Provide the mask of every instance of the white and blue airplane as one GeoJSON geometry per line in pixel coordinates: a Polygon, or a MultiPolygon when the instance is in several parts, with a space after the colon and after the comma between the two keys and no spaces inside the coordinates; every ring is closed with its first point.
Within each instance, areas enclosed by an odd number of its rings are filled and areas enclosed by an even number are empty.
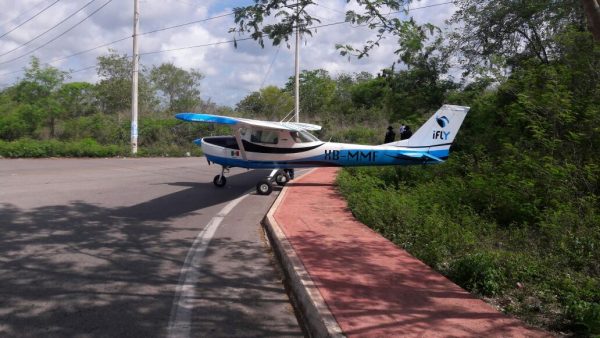
{"type": "Polygon", "coordinates": [[[273,169],[268,178],[258,182],[257,189],[258,194],[267,195],[271,193],[273,181],[282,186],[294,177],[293,168],[397,165],[430,164],[443,162],[448,156],[451,145],[470,107],[451,105],[444,105],[408,139],[379,145],[367,145],[326,142],[321,141],[309,132],[320,130],[321,126],[305,123],[283,122],[273,122],[196,113],[177,113],[176,118],[185,121],[221,124],[230,126],[233,130],[233,136],[221,136],[205,137],[194,141],[203,151],[209,163],[215,163],[222,166],[221,174],[215,176],[213,182],[216,187],[223,187],[226,183],[225,173],[232,167],[238,167],[250,169],[273,169]]]}

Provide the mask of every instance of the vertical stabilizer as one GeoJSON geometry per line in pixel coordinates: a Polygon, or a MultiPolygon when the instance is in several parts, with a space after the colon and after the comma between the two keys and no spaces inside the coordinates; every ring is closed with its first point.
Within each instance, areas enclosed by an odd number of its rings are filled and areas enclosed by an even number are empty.
{"type": "Polygon", "coordinates": [[[450,145],[454,140],[459,129],[462,124],[465,117],[470,108],[469,107],[452,105],[444,105],[428,120],[408,139],[387,144],[393,146],[420,147],[431,147],[445,145],[450,145]]]}

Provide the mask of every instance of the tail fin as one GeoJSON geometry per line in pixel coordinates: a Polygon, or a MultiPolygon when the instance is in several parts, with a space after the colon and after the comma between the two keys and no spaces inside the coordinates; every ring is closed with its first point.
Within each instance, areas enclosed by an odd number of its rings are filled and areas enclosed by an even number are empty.
{"type": "Polygon", "coordinates": [[[423,148],[430,147],[449,146],[453,141],[470,107],[451,105],[444,105],[408,139],[386,144],[390,146],[414,147],[423,148]]]}

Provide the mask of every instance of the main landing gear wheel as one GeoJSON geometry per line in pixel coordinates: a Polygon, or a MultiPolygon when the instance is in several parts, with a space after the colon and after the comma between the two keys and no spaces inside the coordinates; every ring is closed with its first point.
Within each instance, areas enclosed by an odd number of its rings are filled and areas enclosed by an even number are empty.
{"type": "Polygon", "coordinates": [[[278,173],[275,177],[275,181],[277,185],[282,186],[284,186],[289,182],[290,178],[287,173],[278,173]]]}
{"type": "Polygon", "coordinates": [[[258,194],[263,195],[269,195],[272,191],[272,186],[270,181],[268,180],[262,180],[260,181],[259,181],[256,187],[257,191],[258,194]]]}
{"type": "Polygon", "coordinates": [[[216,175],[213,180],[214,185],[218,187],[222,187],[225,186],[226,182],[226,180],[225,176],[221,175],[216,175]]]}

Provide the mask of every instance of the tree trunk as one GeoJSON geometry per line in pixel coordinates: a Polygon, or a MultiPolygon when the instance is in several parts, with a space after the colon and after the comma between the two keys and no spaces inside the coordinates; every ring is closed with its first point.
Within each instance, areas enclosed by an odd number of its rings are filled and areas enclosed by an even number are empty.
{"type": "Polygon", "coordinates": [[[55,123],[56,125],[55,117],[51,116],[53,117],[50,117],[50,138],[53,139],[55,138],[55,123]]]}
{"type": "Polygon", "coordinates": [[[581,0],[590,30],[594,38],[598,42],[600,42],[600,0],[581,0]]]}

